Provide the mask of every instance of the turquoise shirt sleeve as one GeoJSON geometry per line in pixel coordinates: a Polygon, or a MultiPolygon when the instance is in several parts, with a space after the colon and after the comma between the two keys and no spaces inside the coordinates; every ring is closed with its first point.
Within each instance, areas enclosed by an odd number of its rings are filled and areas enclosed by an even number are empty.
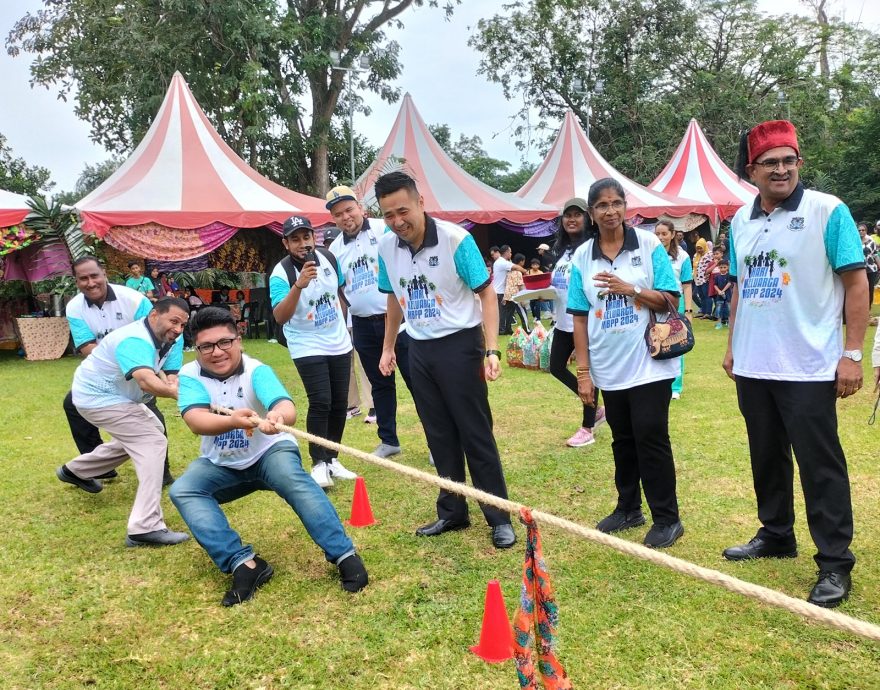
{"type": "Polygon", "coordinates": [[[583,276],[579,268],[575,265],[571,263],[569,274],[569,278],[567,312],[576,315],[585,315],[589,313],[591,306],[584,290],[583,276]]]}
{"type": "Polygon", "coordinates": [[[734,282],[737,282],[737,262],[734,236],[735,238],[734,227],[732,223],[729,229],[728,245],[729,259],[729,274],[734,282]]]}
{"type": "Polygon", "coordinates": [[[95,342],[97,339],[96,335],[93,333],[84,320],[68,316],[69,325],[75,348],[77,350],[83,345],[89,342],[95,342]]]}
{"type": "Polygon", "coordinates": [[[669,256],[661,243],[652,251],[653,284],[652,288],[656,290],[669,292],[678,295],[680,291],[677,283],[669,256]]]}
{"type": "Polygon", "coordinates": [[[115,352],[115,358],[120,369],[127,379],[131,379],[131,374],[135,369],[147,368],[154,372],[156,350],[153,345],[140,338],[130,337],[119,343],[115,352]]]}
{"type": "Polygon", "coordinates": [[[345,287],[345,279],[340,262],[337,257],[336,265],[338,280],[338,287],[345,287]]]}
{"type": "Polygon", "coordinates": [[[379,255],[378,260],[379,264],[378,285],[379,291],[386,294],[393,294],[393,288],[391,285],[386,266],[384,261],[381,255],[379,255]]]}
{"type": "Polygon", "coordinates": [[[180,376],[178,380],[178,408],[181,414],[195,407],[209,408],[211,403],[210,395],[204,385],[195,378],[188,376],[180,376]]]}
{"type": "Polygon", "coordinates": [[[824,242],[827,257],[834,271],[839,272],[861,268],[865,266],[864,254],[861,239],[858,232],[857,227],[847,206],[841,202],[832,212],[826,225],[824,236],[824,242]]]}
{"type": "Polygon", "coordinates": [[[454,252],[454,261],[457,273],[471,290],[475,291],[483,287],[488,283],[489,275],[481,254],[472,235],[466,234],[454,252]]]}
{"type": "Polygon", "coordinates": [[[681,275],[681,280],[682,284],[689,282],[693,282],[693,272],[692,263],[691,259],[688,257],[684,259],[682,264],[681,275]]]}
{"type": "Polygon", "coordinates": [[[164,372],[175,372],[179,371],[183,364],[183,348],[184,350],[183,336],[182,335],[178,337],[173,345],[169,354],[161,368],[164,372]]]}
{"type": "Polygon", "coordinates": [[[270,301],[273,308],[285,298],[290,290],[290,286],[285,278],[274,275],[270,277],[269,285],[270,295],[270,301]]]}
{"type": "Polygon", "coordinates": [[[134,316],[134,321],[141,320],[147,316],[152,309],[152,303],[145,296],[140,303],[136,312],[134,316]]]}
{"type": "Polygon", "coordinates": [[[272,406],[281,400],[288,400],[292,401],[292,399],[272,369],[267,365],[263,364],[255,368],[252,375],[252,383],[254,391],[262,404],[267,410],[271,410],[272,406]]]}

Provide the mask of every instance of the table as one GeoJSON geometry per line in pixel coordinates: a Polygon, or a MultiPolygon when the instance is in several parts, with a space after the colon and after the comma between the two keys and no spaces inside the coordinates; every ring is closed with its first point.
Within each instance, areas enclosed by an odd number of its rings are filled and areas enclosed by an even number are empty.
{"type": "Polygon", "coordinates": [[[65,317],[43,317],[41,318],[17,318],[15,322],[20,341],[25,352],[25,358],[30,361],[38,361],[59,359],[67,349],[70,336],[68,321],[65,317]]]}

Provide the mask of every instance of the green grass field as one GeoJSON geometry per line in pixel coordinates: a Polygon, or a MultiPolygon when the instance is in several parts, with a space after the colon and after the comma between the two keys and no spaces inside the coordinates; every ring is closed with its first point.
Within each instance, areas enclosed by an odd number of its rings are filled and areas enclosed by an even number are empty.
{"type": "MultiPolygon", "coordinates": [[[[354,597],[341,591],[336,575],[290,510],[274,494],[258,493],[226,507],[232,524],[277,570],[274,579],[248,604],[225,610],[218,604],[228,582],[194,541],[166,549],[126,549],[122,540],[137,481],[128,463],[100,495],[91,495],[57,481],[53,470],[76,453],[60,406],[78,359],[31,364],[7,353],[0,356],[0,406],[5,421],[0,439],[0,545],[0,686],[7,688],[169,688],[512,689],[518,687],[513,662],[489,666],[467,650],[478,640],[486,581],[499,578],[511,616],[518,601],[522,562],[521,548],[496,553],[476,507],[472,505],[473,528],[434,539],[415,538],[413,529],[434,517],[435,489],[350,458],[342,461],[365,476],[378,526],[349,530],[370,570],[371,586],[354,597]]],[[[560,608],[559,654],[577,688],[880,688],[880,645],[839,633],[548,528],[541,533],[560,608]]],[[[684,396],[672,404],[670,421],[686,535],[668,553],[803,598],[815,580],[812,544],[804,522],[802,499],[796,498],[801,556],[792,560],[734,564],[720,558],[723,547],[750,539],[757,527],[744,426],[737,410],[734,387],[719,368],[727,333],[697,321],[697,347],[688,357],[684,396]]],[[[489,388],[511,499],[591,526],[615,504],[609,429],[601,426],[595,446],[568,450],[563,444],[580,422],[576,397],[546,373],[505,368],[502,377],[489,388]]],[[[867,426],[872,398],[865,390],[839,404],[840,432],[850,467],[856,519],[854,589],[842,612],[880,624],[880,426],[867,426]]],[[[399,424],[405,451],[400,461],[429,470],[424,438],[409,393],[400,392],[399,424]]],[[[285,351],[276,345],[246,340],[246,351],[275,367],[305,413],[304,393],[285,351]]],[[[172,469],[180,475],[199,447],[167,400],[162,402],[170,428],[172,469]]],[[[376,444],[375,429],[359,417],[349,422],[343,443],[370,451],[376,444]]],[[[342,518],[349,517],[353,483],[338,483],[330,495],[342,518]]],[[[166,495],[162,503],[171,528],[186,529],[166,495]]],[[[647,527],[624,533],[627,539],[641,540],[647,527]]]]}

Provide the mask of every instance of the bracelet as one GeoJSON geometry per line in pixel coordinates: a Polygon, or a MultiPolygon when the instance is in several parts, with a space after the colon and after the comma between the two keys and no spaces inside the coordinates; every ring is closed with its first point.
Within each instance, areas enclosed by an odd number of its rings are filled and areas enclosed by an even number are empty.
{"type": "Polygon", "coordinates": [[[486,356],[487,358],[492,355],[494,355],[500,360],[501,356],[501,352],[498,350],[487,350],[486,352],[486,356]]]}

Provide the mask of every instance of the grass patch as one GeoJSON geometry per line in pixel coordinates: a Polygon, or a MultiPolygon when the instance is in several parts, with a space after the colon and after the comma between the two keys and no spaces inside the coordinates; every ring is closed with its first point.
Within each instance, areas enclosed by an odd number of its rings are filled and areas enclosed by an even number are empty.
{"type": "MultiPolygon", "coordinates": [[[[125,549],[122,539],[137,481],[129,464],[96,496],[57,482],[53,470],[76,453],[60,406],[79,360],[30,363],[0,354],[0,405],[6,422],[0,435],[0,518],[4,525],[0,566],[0,666],[4,669],[2,685],[9,688],[427,688],[516,688],[513,664],[486,665],[467,650],[478,639],[486,580],[499,578],[510,614],[518,601],[522,550],[494,552],[477,507],[472,505],[473,528],[434,539],[415,538],[413,528],[434,518],[435,490],[349,457],[343,462],[365,476],[378,526],[349,530],[370,570],[371,584],[364,592],[350,597],[291,511],[275,495],[260,493],[226,506],[231,523],[277,570],[274,578],[250,604],[223,610],[218,603],[228,583],[196,543],[156,550],[125,549]]],[[[880,646],[813,624],[548,528],[542,536],[560,607],[560,656],[577,687],[626,688],[801,688],[880,687],[880,646]]],[[[673,402],[670,421],[686,535],[669,553],[802,598],[814,581],[813,547],[803,519],[803,500],[796,494],[800,558],[740,565],[722,560],[722,548],[749,539],[757,527],[745,432],[732,385],[719,368],[727,333],[697,321],[698,346],[689,356],[683,399],[673,402]]],[[[595,446],[567,449],[563,442],[579,426],[579,405],[571,393],[547,374],[508,368],[489,390],[511,499],[593,526],[615,503],[609,428],[600,428],[595,446]]],[[[854,592],[841,611],[880,624],[880,489],[877,428],[866,425],[871,399],[865,391],[838,404],[841,436],[851,472],[856,522],[854,592]]],[[[426,443],[408,391],[400,392],[399,422],[406,463],[428,470],[426,443]]],[[[246,340],[247,351],[275,368],[305,413],[305,395],[286,352],[276,345],[246,340]]],[[[186,430],[170,401],[161,401],[169,426],[172,469],[178,476],[197,452],[197,439],[186,430]]],[[[350,420],[343,441],[358,448],[373,449],[376,427],[350,420]]],[[[353,483],[338,483],[330,497],[343,519],[349,516],[353,483]]],[[[162,503],[171,528],[186,529],[166,495],[162,503]]],[[[640,541],[648,527],[626,533],[640,541]]]]}

